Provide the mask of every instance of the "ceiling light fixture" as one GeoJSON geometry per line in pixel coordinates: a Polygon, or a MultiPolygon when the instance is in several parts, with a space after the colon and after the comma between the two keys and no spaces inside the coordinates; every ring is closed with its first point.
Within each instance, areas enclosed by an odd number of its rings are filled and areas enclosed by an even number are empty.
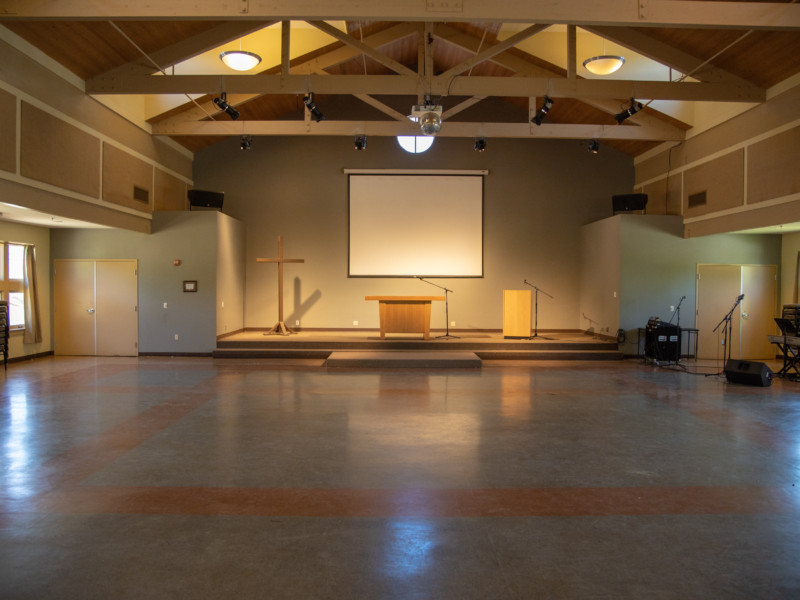
{"type": "Polygon", "coordinates": [[[601,55],[587,59],[582,63],[585,69],[596,75],[609,75],[619,70],[625,62],[624,57],[616,55],[601,55]]]}
{"type": "Polygon", "coordinates": [[[486,148],[487,143],[485,138],[481,137],[475,139],[473,147],[475,151],[480,152],[484,152],[486,148]]]}
{"type": "Polygon", "coordinates": [[[313,92],[309,92],[308,95],[303,97],[303,102],[313,118],[317,123],[326,118],[323,114],[317,107],[313,99],[314,97],[313,92]]]}
{"type": "Polygon", "coordinates": [[[589,142],[588,148],[588,152],[594,154],[598,154],[599,152],[599,144],[598,140],[594,139],[589,142]]]}
{"type": "Polygon", "coordinates": [[[611,74],[617,71],[624,65],[625,61],[624,57],[617,55],[607,55],[605,52],[605,39],[603,39],[603,46],[602,55],[591,57],[582,62],[584,68],[593,74],[602,76],[611,74]]]}
{"type": "Polygon", "coordinates": [[[367,145],[367,139],[366,135],[356,135],[354,141],[354,148],[360,151],[366,149],[367,145]]]}
{"type": "Polygon", "coordinates": [[[630,100],[630,105],[628,108],[617,114],[613,116],[619,125],[625,120],[636,113],[643,108],[642,103],[638,102],[632,97],[630,100]]]}
{"type": "Polygon", "coordinates": [[[224,91],[219,98],[214,98],[213,103],[222,111],[229,115],[232,120],[236,120],[240,117],[240,113],[237,110],[227,103],[227,95],[224,91]]]}
{"type": "Polygon", "coordinates": [[[554,101],[545,95],[543,104],[531,120],[531,122],[539,126],[541,125],[550,109],[553,107],[554,101]]]}
{"type": "Polygon", "coordinates": [[[254,53],[242,50],[232,50],[230,51],[224,51],[220,54],[220,58],[224,64],[237,71],[247,71],[252,69],[259,64],[262,60],[260,56],[254,53]]]}

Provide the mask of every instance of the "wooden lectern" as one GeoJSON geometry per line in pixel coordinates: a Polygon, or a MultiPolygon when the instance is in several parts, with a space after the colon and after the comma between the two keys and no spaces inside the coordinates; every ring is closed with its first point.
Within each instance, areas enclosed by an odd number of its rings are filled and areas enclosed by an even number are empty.
{"type": "Polygon", "coordinates": [[[531,339],[531,319],[532,295],[531,290],[503,290],[503,334],[504,338],[531,339]]]}
{"type": "Polygon", "coordinates": [[[379,301],[380,329],[381,339],[385,339],[386,333],[422,333],[424,340],[429,339],[430,329],[430,323],[431,301],[444,301],[446,296],[366,296],[365,301],[379,301]]]}

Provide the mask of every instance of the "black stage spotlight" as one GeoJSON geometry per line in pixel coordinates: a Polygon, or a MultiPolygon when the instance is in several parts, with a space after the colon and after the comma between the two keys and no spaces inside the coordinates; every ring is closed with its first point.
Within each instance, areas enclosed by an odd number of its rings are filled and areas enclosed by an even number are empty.
{"type": "Polygon", "coordinates": [[[326,118],[316,106],[313,100],[313,94],[311,91],[308,95],[304,96],[303,101],[305,105],[317,123],[326,118]]]}
{"type": "Polygon", "coordinates": [[[218,108],[228,114],[233,121],[239,118],[240,114],[238,111],[227,103],[227,96],[224,91],[219,98],[214,98],[213,102],[218,108]]]}
{"type": "Polygon", "coordinates": [[[631,98],[629,107],[618,114],[617,113],[614,117],[618,124],[621,124],[625,120],[643,108],[643,106],[640,102],[636,102],[634,98],[631,98]]]}
{"type": "Polygon", "coordinates": [[[550,109],[551,109],[554,103],[552,99],[545,95],[543,104],[531,120],[531,122],[537,125],[537,126],[541,125],[550,109]]]}
{"type": "Polygon", "coordinates": [[[240,142],[240,150],[250,150],[252,142],[252,135],[242,135],[240,142]]]}
{"type": "Polygon", "coordinates": [[[354,148],[357,150],[365,150],[367,146],[367,139],[366,135],[356,135],[354,141],[354,148]]]}
{"type": "Polygon", "coordinates": [[[589,142],[588,148],[588,152],[589,152],[593,154],[598,154],[599,152],[599,142],[595,139],[589,142]]]}
{"type": "Polygon", "coordinates": [[[474,145],[473,147],[475,151],[481,152],[485,151],[486,147],[486,139],[482,137],[478,138],[475,138],[474,145]]]}

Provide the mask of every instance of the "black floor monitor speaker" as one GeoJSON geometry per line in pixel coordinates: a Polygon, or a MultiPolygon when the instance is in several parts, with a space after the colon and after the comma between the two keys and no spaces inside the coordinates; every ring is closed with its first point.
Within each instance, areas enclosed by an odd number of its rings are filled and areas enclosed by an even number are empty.
{"type": "Polygon", "coordinates": [[[730,359],[726,364],[724,371],[728,382],[767,387],[771,385],[773,377],[773,373],[769,367],[763,362],[757,362],[734,359],[730,359]]]}
{"type": "Polygon", "coordinates": [[[223,204],[224,194],[225,193],[192,189],[188,191],[188,196],[191,207],[218,208],[221,209],[223,204]]]}
{"type": "Polygon", "coordinates": [[[639,193],[631,194],[616,195],[612,196],[613,212],[624,212],[640,210],[644,210],[647,204],[648,198],[647,194],[639,193]]]}

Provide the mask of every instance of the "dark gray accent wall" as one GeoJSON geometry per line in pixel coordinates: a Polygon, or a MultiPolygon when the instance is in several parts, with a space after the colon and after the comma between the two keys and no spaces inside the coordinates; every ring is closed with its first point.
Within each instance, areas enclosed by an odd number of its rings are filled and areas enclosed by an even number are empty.
{"type": "MultiPolygon", "coordinates": [[[[287,324],[315,328],[378,327],[378,307],[364,300],[364,295],[438,295],[439,290],[415,279],[347,278],[347,169],[410,169],[487,170],[484,195],[484,278],[444,279],[435,281],[455,291],[450,296],[450,318],[458,328],[501,329],[503,289],[523,289],[525,278],[554,296],[539,304],[539,327],[545,329],[581,329],[579,304],[580,282],[580,226],[612,215],[611,196],[632,190],[634,170],[631,158],[603,147],[599,155],[588,154],[586,141],[489,139],[486,152],[474,152],[472,139],[437,138],[429,152],[412,156],[401,149],[394,138],[369,138],[367,151],[354,151],[352,138],[255,137],[250,151],[241,151],[236,137],[197,153],[194,164],[195,188],[225,192],[223,212],[245,223],[247,240],[246,263],[245,327],[270,327],[278,320],[277,269],[274,264],[256,263],[256,257],[276,257],[278,236],[283,235],[286,257],[305,259],[305,263],[285,266],[284,316],[287,324]]],[[[444,304],[433,306],[432,327],[445,328],[444,304]]]]}

